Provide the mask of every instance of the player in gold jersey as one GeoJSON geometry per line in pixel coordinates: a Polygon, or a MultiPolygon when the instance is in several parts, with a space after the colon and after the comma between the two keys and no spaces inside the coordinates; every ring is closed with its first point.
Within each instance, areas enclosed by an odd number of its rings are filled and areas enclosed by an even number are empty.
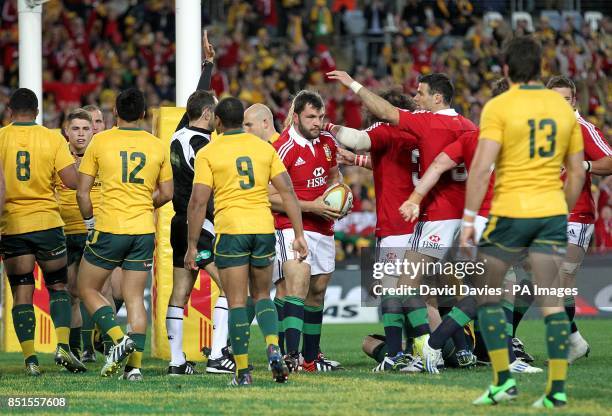
{"type": "MultiPolygon", "coordinates": [[[[81,342],[81,333],[82,319],[76,281],[78,270],[87,237],[87,230],[79,210],[76,197],[76,191],[65,186],[58,179],[56,189],[61,217],[65,224],[64,231],[66,238],[68,264],[68,288],[72,302],[72,318],[69,341],[71,350],[76,357],[80,358],[81,342]]],[[[88,112],[83,109],[75,109],[67,115],[64,131],[69,141],[68,147],[78,167],[86,149],[90,142],[93,134],[92,118],[88,112]]],[[[98,180],[92,189],[92,198],[94,207],[99,206],[101,197],[100,192],[100,184],[98,180]]],[[[82,362],[86,362],[84,356],[82,362]]]]}
{"type": "Polygon", "coordinates": [[[256,136],[242,131],[244,108],[238,99],[231,97],[220,101],[215,109],[215,127],[220,136],[196,154],[194,184],[188,208],[189,242],[184,265],[189,270],[196,269],[195,259],[198,239],[205,215],[205,209],[212,192],[214,192],[216,237],[214,247],[215,260],[229,306],[229,332],[237,369],[231,385],[250,385],[252,381],[248,363],[248,345],[250,326],[245,306],[249,287],[251,296],[254,300],[257,319],[265,338],[269,363],[275,380],[282,383],[287,380],[288,370],[283,361],[278,344],[278,321],[274,304],[270,298],[270,290],[275,252],[274,224],[268,197],[268,184],[270,180],[282,196],[284,207],[291,220],[296,237],[292,246],[302,260],[307,257],[308,251],[303,232],[300,209],[289,177],[280,159],[272,146],[256,136]]]}
{"type": "MultiPolygon", "coordinates": [[[[541,48],[531,37],[520,37],[512,40],[504,53],[504,72],[512,84],[509,91],[494,98],[486,104],[481,115],[479,142],[468,178],[466,200],[461,233],[461,246],[473,244],[474,220],[488,186],[490,169],[494,162],[496,175],[493,201],[488,224],[479,243],[481,259],[485,265],[485,275],[476,277],[473,283],[480,288],[489,290],[489,294],[479,296],[478,322],[490,357],[494,375],[493,383],[481,397],[473,402],[478,405],[490,405],[517,398],[516,382],[510,375],[505,327],[507,322],[500,303],[503,279],[508,268],[527,253],[531,265],[535,286],[557,290],[561,288],[557,264],[561,265],[567,242],[566,234],[568,207],[572,209],[580,192],[584,180],[582,132],[571,108],[560,95],[545,88],[540,82],[541,48]],[[564,190],[559,173],[563,164],[567,173],[567,182],[564,190]]],[[[565,383],[567,372],[567,345],[570,328],[568,317],[563,307],[563,297],[551,296],[536,296],[546,323],[546,339],[549,358],[548,382],[545,393],[533,406],[549,408],[566,405],[565,383]]]]}
{"type": "Polygon", "coordinates": [[[97,134],[89,145],[81,162],[77,197],[81,213],[92,232],[89,234],[79,272],[78,281],[80,296],[101,332],[108,334],[114,343],[106,357],[106,362],[101,371],[102,376],[109,376],[118,370],[122,361],[130,356],[122,378],[132,381],[142,380],[141,367],[142,352],[145,346],[147,317],[144,305],[144,291],[148,275],[152,267],[155,238],[153,211],[171,200],[173,193],[172,171],[170,166],[169,153],[159,139],[139,128],[138,123],[145,115],[145,105],[143,93],[135,89],[129,89],[118,94],[116,102],[117,127],[97,134]],[[132,332],[126,336],[115,321],[113,309],[99,291],[113,269],[120,266],[123,273],[121,284],[128,315],[128,321],[132,332]],[[99,177],[103,197],[95,218],[90,193],[96,177],[99,177]]]}
{"type": "Polygon", "coordinates": [[[71,353],[68,345],[71,317],[71,307],[70,296],[66,289],[67,275],[66,242],[62,228],[63,224],[54,192],[54,180],[56,173],[65,186],[74,189],[76,185],[76,172],[73,159],[62,136],[34,122],[38,113],[38,99],[30,89],[20,88],[14,92],[9,101],[12,123],[0,130],[0,161],[3,167],[6,185],[6,201],[0,223],[2,235],[0,246],[13,297],[12,317],[16,333],[21,345],[25,360],[27,375],[40,376],[39,364],[34,349],[36,321],[33,303],[35,284],[34,273],[35,261],[41,267],[50,299],[50,314],[56,330],[58,344],[55,355],[55,362],[73,372],[85,371],[83,364],[71,353]]]}

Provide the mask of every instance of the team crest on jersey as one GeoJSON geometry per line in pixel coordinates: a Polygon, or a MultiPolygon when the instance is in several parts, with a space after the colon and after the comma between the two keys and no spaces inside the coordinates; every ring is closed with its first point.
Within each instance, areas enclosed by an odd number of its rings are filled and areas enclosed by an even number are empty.
{"type": "Polygon", "coordinates": [[[323,147],[323,148],[327,161],[332,161],[332,155],[331,150],[328,144],[324,144],[323,147]]]}

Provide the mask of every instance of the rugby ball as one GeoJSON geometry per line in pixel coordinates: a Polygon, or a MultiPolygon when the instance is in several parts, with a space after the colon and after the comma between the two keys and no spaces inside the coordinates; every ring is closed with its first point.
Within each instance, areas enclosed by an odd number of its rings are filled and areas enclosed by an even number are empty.
{"type": "Polygon", "coordinates": [[[326,204],[331,207],[340,211],[343,217],[349,212],[352,207],[353,203],[353,195],[351,190],[348,186],[343,183],[337,183],[328,188],[323,195],[323,199],[326,204]]]}

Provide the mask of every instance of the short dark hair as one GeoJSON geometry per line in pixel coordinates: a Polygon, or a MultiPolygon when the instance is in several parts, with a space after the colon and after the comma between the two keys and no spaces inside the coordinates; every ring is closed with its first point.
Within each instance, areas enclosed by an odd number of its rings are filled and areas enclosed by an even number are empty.
{"type": "MultiPolygon", "coordinates": [[[[415,111],[417,107],[415,102],[413,98],[407,94],[403,93],[401,89],[394,89],[386,90],[379,93],[380,96],[387,101],[392,105],[398,108],[410,111],[415,111]]],[[[366,121],[370,125],[377,122],[383,122],[384,120],[376,118],[375,116],[368,112],[369,113],[368,117],[366,121]]]]}
{"type": "Polygon", "coordinates": [[[130,88],[121,92],[116,99],[116,108],[118,117],[123,120],[129,122],[133,122],[141,119],[146,108],[144,94],[139,90],[135,88],[130,88]]]}
{"type": "Polygon", "coordinates": [[[38,99],[36,95],[32,90],[25,88],[17,88],[11,96],[9,100],[8,106],[14,114],[30,114],[35,115],[38,109],[38,99]]]}
{"type": "Polygon", "coordinates": [[[442,73],[431,73],[433,74],[424,75],[419,78],[419,82],[422,83],[427,84],[429,87],[430,94],[441,94],[443,97],[445,103],[450,106],[454,95],[454,87],[451,80],[446,74],[442,73]]]}
{"type": "Polygon", "coordinates": [[[495,97],[509,90],[510,86],[510,85],[508,81],[505,77],[495,80],[492,84],[492,97],[495,97]]]}
{"type": "Polygon", "coordinates": [[[513,39],[508,42],[504,49],[503,56],[503,61],[508,67],[508,75],[511,81],[517,83],[526,83],[540,78],[542,49],[539,43],[533,38],[529,36],[521,36],[513,39]]]}
{"type": "Polygon", "coordinates": [[[218,102],[214,110],[215,116],[219,117],[224,127],[227,129],[241,128],[244,120],[244,107],[241,101],[234,97],[227,97],[218,102]]]}
{"type": "Polygon", "coordinates": [[[565,76],[560,75],[558,76],[554,76],[549,80],[547,84],[547,88],[551,89],[556,88],[569,88],[572,92],[572,97],[576,96],[576,87],[573,81],[569,78],[565,76]]]}
{"type": "Polygon", "coordinates": [[[214,109],[215,103],[214,97],[211,93],[202,90],[198,90],[191,94],[188,99],[187,104],[186,110],[189,120],[192,121],[196,120],[200,118],[205,108],[209,107],[214,109]]]}
{"type": "Polygon", "coordinates": [[[92,118],[90,114],[83,108],[78,108],[71,111],[70,111],[66,117],[65,121],[67,126],[71,121],[72,121],[76,119],[80,119],[88,121],[90,123],[92,123],[92,118]]]}
{"type": "Polygon", "coordinates": [[[314,108],[318,110],[322,109],[324,107],[324,103],[322,98],[317,92],[305,90],[301,90],[294,98],[293,103],[294,113],[299,115],[305,108],[308,103],[314,108]]]}

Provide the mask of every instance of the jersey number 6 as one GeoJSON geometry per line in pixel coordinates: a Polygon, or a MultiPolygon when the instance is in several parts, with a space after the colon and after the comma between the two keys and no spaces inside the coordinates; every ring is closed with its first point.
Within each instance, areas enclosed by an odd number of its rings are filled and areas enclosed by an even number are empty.
{"type": "Polygon", "coordinates": [[[248,182],[243,179],[240,179],[239,182],[241,189],[247,190],[253,188],[255,184],[255,181],[252,162],[250,158],[245,156],[236,158],[236,166],[238,175],[248,178],[248,182]]]}
{"type": "Polygon", "coordinates": [[[125,183],[143,184],[145,180],[136,176],[143,168],[146,162],[146,155],[140,152],[134,152],[129,154],[129,160],[133,162],[138,159],[139,161],[132,171],[128,174],[128,155],[127,151],[120,151],[120,155],[122,160],[122,182],[125,183]]]}

